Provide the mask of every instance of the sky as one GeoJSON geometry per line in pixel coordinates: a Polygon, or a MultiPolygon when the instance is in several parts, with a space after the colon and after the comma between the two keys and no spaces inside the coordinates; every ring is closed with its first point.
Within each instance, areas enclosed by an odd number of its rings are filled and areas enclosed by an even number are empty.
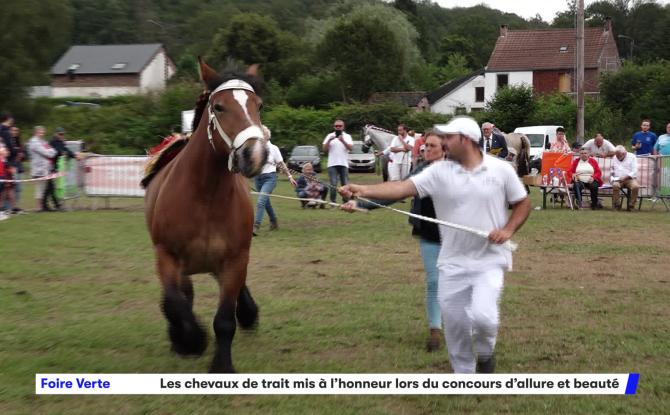
{"type": "MultiPolygon", "coordinates": [[[[461,7],[469,7],[484,3],[491,8],[516,14],[527,19],[533,17],[539,13],[544,21],[551,22],[555,16],[557,12],[568,10],[568,0],[433,0],[444,8],[461,7]]],[[[585,8],[596,0],[584,0],[585,8]]],[[[660,4],[667,4],[670,0],[662,0],[656,2],[660,4]]]]}

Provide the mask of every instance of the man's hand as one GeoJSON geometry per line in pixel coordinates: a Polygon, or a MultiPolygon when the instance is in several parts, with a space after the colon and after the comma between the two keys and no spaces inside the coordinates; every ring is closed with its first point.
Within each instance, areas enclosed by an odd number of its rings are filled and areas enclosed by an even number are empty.
{"type": "Polygon", "coordinates": [[[357,209],[357,202],[354,200],[349,200],[349,201],[341,205],[340,204],[340,209],[345,211],[351,213],[355,212],[357,209]]]}
{"type": "Polygon", "coordinates": [[[297,183],[293,177],[291,176],[288,177],[289,181],[294,188],[297,187],[297,183]]]}
{"type": "Polygon", "coordinates": [[[360,196],[364,196],[363,191],[365,186],[353,184],[348,184],[338,188],[338,192],[345,198],[350,199],[354,197],[360,196]]]}
{"type": "Polygon", "coordinates": [[[488,239],[491,243],[501,244],[505,242],[511,238],[513,234],[513,232],[505,229],[504,228],[502,229],[498,229],[490,232],[488,239]]]}

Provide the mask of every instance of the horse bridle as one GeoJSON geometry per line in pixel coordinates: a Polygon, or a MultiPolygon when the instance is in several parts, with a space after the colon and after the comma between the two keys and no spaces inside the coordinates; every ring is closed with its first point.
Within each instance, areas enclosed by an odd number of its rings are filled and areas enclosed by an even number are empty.
{"type": "Polygon", "coordinates": [[[210,93],[209,100],[207,107],[208,117],[208,122],[207,131],[209,142],[215,150],[213,139],[213,129],[214,127],[230,150],[228,157],[228,169],[232,172],[233,163],[235,150],[240,147],[248,140],[255,137],[263,137],[263,132],[260,127],[253,125],[239,132],[232,140],[225,132],[218,121],[212,109],[212,99],[215,94],[224,90],[245,90],[255,94],[255,91],[249,83],[238,79],[234,79],[225,82],[218,86],[215,90],[210,93]]]}

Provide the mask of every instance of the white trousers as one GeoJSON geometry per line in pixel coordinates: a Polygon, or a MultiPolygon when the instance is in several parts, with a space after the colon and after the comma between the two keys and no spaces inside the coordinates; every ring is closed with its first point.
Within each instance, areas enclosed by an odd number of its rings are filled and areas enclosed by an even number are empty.
{"type": "Polygon", "coordinates": [[[409,163],[398,163],[394,162],[388,164],[389,181],[398,181],[403,180],[409,175],[410,165],[409,163]]]}
{"type": "Polygon", "coordinates": [[[499,310],[498,303],[502,290],[504,273],[500,267],[485,271],[447,275],[440,270],[438,289],[438,295],[444,327],[444,333],[449,355],[450,362],[455,373],[475,373],[476,361],[478,357],[483,360],[487,360],[494,352],[499,322],[499,310]]]}

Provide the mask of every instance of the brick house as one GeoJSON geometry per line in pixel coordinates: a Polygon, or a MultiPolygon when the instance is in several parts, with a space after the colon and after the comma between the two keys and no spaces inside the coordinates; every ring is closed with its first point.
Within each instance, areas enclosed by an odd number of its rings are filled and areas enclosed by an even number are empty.
{"type": "Polygon", "coordinates": [[[76,45],[71,47],[54,65],[51,70],[51,97],[106,97],[120,95],[138,94],[153,91],[163,90],[168,79],[174,75],[176,68],[161,44],[135,44],[131,45],[76,45]]]}
{"type": "MultiPolygon", "coordinates": [[[[492,99],[498,88],[508,85],[529,85],[536,94],[560,92],[571,94],[576,93],[575,73],[576,69],[576,29],[508,30],[507,25],[501,25],[499,36],[486,68],[485,79],[485,101],[492,99]]],[[[599,93],[599,79],[602,72],[619,70],[621,63],[609,18],[603,27],[587,27],[584,31],[584,86],[585,94],[595,95],[599,93]]]]}

